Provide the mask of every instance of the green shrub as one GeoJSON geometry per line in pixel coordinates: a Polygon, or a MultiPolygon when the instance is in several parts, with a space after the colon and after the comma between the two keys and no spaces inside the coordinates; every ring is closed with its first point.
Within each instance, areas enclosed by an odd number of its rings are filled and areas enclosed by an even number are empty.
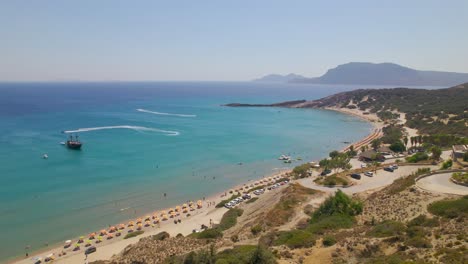
{"type": "Polygon", "coordinates": [[[254,197],[252,198],[245,202],[247,203],[245,204],[249,204],[254,202],[259,199],[258,197],[254,197]]]}
{"type": "Polygon", "coordinates": [[[309,232],[316,234],[323,234],[328,231],[350,228],[355,224],[355,220],[353,216],[342,214],[336,214],[329,216],[323,216],[319,218],[315,218],[311,219],[309,226],[305,229],[309,232]]]}
{"type": "Polygon", "coordinates": [[[253,235],[256,235],[263,231],[263,227],[261,225],[257,224],[258,225],[255,225],[251,227],[251,231],[253,235]]]}
{"type": "Polygon", "coordinates": [[[468,217],[468,195],[458,199],[438,201],[433,203],[428,206],[428,211],[433,214],[436,215],[447,218],[468,217]]]}
{"type": "Polygon", "coordinates": [[[285,231],[279,232],[277,239],[274,241],[274,245],[285,245],[292,249],[298,248],[311,247],[315,244],[315,240],[316,240],[315,236],[309,232],[301,230],[293,230],[289,231],[285,231]]]}
{"type": "Polygon", "coordinates": [[[368,235],[374,237],[388,237],[392,236],[401,235],[405,229],[404,223],[388,220],[374,226],[370,232],[368,232],[368,235]]]}
{"type": "Polygon", "coordinates": [[[399,140],[391,144],[389,148],[393,151],[396,152],[402,152],[406,150],[406,148],[404,144],[404,143],[399,140]]]}
{"type": "Polygon", "coordinates": [[[362,209],[363,207],[361,202],[357,200],[351,198],[340,190],[337,190],[334,196],[327,198],[313,214],[313,218],[319,218],[323,216],[328,216],[336,214],[342,214],[352,216],[358,215],[358,214],[362,213],[362,209]]]}
{"type": "Polygon", "coordinates": [[[419,152],[411,156],[406,158],[407,162],[412,163],[416,163],[420,161],[428,160],[429,158],[428,154],[424,152],[419,152]]]}
{"type": "Polygon", "coordinates": [[[135,237],[144,233],[144,231],[134,231],[136,232],[127,233],[129,234],[125,235],[124,239],[128,239],[134,237],[135,237]]]}
{"type": "Polygon", "coordinates": [[[328,186],[333,186],[337,185],[348,186],[349,184],[349,183],[346,179],[339,177],[335,175],[331,175],[329,176],[325,176],[325,177],[322,182],[323,185],[328,186]]]}
{"type": "Polygon", "coordinates": [[[243,210],[238,208],[231,208],[224,214],[218,226],[222,231],[226,230],[234,226],[237,222],[237,218],[243,214],[243,210]]]}
{"type": "Polygon", "coordinates": [[[209,228],[211,229],[207,229],[199,233],[193,233],[190,235],[198,239],[214,239],[222,237],[223,235],[222,231],[218,228],[209,228]]]}
{"type": "Polygon", "coordinates": [[[457,172],[452,174],[452,179],[453,179],[458,182],[461,183],[468,184],[468,173],[457,172]]]}
{"type": "Polygon", "coordinates": [[[448,169],[452,167],[453,163],[454,162],[450,159],[446,161],[442,164],[441,169],[448,169]]]}
{"type": "Polygon", "coordinates": [[[408,227],[416,226],[431,227],[435,227],[439,225],[439,222],[438,218],[429,218],[422,214],[408,222],[408,227]]]}
{"type": "MultiPolygon", "coordinates": [[[[275,257],[268,249],[261,246],[247,245],[243,245],[241,246],[236,246],[232,249],[227,249],[216,254],[216,264],[252,264],[256,263],[260,264],[272,264],[276,263],[275,257]]],[[[202,264],[215,263],[213,262],[184,262],[187,263],[197,263],[202,264]]]]}
{"type": "Polygon", "coordinates": [[[333,245],[337,242],[336,241],[335,237],[331,236],[325,236],[323,239],[322,244],[326,247],[328,247],[333,245]]]}
{"type": "Polygon", "coordinates": [[[153,239],[156,240],[165,240],[165,239],[170,237],[170,234],[164,231],[162,232],[161,232],[157,234],[152,236],[153,239]]]}

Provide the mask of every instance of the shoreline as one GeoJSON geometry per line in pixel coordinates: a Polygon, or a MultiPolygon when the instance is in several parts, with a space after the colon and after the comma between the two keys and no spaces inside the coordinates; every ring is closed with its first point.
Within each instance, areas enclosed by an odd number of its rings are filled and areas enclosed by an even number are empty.
{"type": "MultiPolygon", "coordinates": [[[[206,197],[202,201],[203,205],[201,209],[195,209],[195,211],[189,211],[191,217],[186,217],[182,214],[174,218],[170,218],[166,221],[161,221],[155,229],[152,225],[142,228],[145,232],[144,234],[128,239],[115,238],[111,240],[104,239],[99,245],[92,243],[96,248],[107,247],[118,244],[127,246],[136,242],[141,238],[156,234],[164,231],[168,232],[173,236],[177,235],[168,231],[173,231],[175,226],[179,231],[185,228],[177,228],[183,226],[192,226],[197,221],[204,221],[208,227],[208,219],[214,223],[219,223],[222,216],[227,209],[223,207],[219,208],[214,207],[221,201],[236,193],[234,191],[252,184],[256,187],[264,184],[254,185],[256,183],[265,179],[272,179],[291,172],[293,169],[286,169],[279,172],[276,172],[232,186],[220,192],[215,193],[206,197]],[[179,224],[175,225],[172,219],[185,219],[179,224]],[[208,206],[211,201],[214,205],[208,206]],[[191,225],[190,220],[194,220],[191,225]],[[191,212],[195,213],[192,216],[191,212]]],[[[70,263],[69,260],[75,256],[81,256],[86,248],[83,243],[81,249],[77,251],[71,251],[72,247],[68,248],[66,256],[57,257],[60,252],[64,251],[63,243],[57,242],[45,248],[30,252],[29,256],[25,258],[20,256],[7,260],[6,263],[12,263],[23,264],[32,263],[33,258],[47,255],[53,253],[56,257],[55,262],[60,263],[70,263]]],[[[364,115],[343,109],[339,108],[324,108],[321,110],[328,110],[340,112],[340,113],[357,117],[370,123],[374,129],[369,132],[372,132],[358,141],[352,143],[340,151],[344,151],[352,145],[357,145],[367,141],[367,139],[375,135],[375,129],[381,130],[382,124],[364,115]]],[[[156,212],[168,211],[169,208],[174,208],[179,205],[173,205],[172,207],[159,209],[154,209],[142,214],[138,217],[128,219],[120,222],[124,224],[139,218],[144,219],[147,215],[151,216],[156,212]]],[[[114,247],[108,251],[106,255],[110,256],[120,253],[123,248],[117,249],[114,247]]],[[[127,224],[120,237],[124,237],[127,233],[128,227],[127,224]]],[[[71,239],[73,246],[79,238],[79,236],[71,239]]],[[[303,160],[301,164],[309,161],[303,160]]],[[[253,188],[249,187],[246,192],[253,188]]],[[[85,235],[85,242],[88,235],[85,235]]],[[[108,226],[102,229],[108,229],[108,226]]],[[[324,156],[327,156],[325,152],[324,156]]],[[[183,234],[184,236],[189,234],[183,234]]],[[[113,225],[118,226],[119,224],[113,225]]]]}

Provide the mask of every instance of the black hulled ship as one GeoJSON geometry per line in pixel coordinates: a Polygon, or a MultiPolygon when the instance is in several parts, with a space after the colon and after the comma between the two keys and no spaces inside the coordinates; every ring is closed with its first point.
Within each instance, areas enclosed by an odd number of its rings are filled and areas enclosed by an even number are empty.
{"type": "Polygon", "coordinates": [[[74,138],[73,135],[70,135],[70,137],[66,142],[66,146],[70,149],[74,149],[78,150],[81,149],[82,145],[78,138],[78,134],[77,136],[76,134],[74,138]]]}

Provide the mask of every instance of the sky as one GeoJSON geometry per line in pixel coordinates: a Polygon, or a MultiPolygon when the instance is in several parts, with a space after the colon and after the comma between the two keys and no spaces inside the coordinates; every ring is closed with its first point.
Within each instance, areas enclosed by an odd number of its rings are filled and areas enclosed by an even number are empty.
{"type": "Polygon", "coordinates": [[[435,1],[431,0],[393,1],[358,0],[348,1],[273,1],[240,0],[234,1],[206,0],[170,1],[145,0],[131,1],[107,0],[47,0],[37,1],[15,0],[0,0],[0,81],[103,81],[200,80],[238,81],[249,80],[271,73],[295,73],[310,77],[321,76],[328,69],[351,61],[368,62],[392,62],[417,69],[462,72],[468,72],[468,0],[435,1]]]}

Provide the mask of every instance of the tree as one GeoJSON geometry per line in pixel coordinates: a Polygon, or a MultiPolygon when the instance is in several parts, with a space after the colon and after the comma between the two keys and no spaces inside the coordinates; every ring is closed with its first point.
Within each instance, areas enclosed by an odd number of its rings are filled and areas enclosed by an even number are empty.
{"type": "Polygon", "coordinates": [[[435,160],[439,160],[442,153],[442,151],[440,147],[434,146],[431,150],[432,154],[432,158],[435,160]]]}
{"type": "Polygon", "coordinates": [[[329,157],[333,159],[333,158],[337,157],[340,153],[337,151],[335,150],[329,153],[329,157]]]}
{"type": "Polygon", "coordinates": [[[377,150],[379,147],[381,143],[380,139],[374,139],[371,143],[372,148],[375,150],[377,150]]]}
{"type": "Polygon", "coordinates": [[[463,161],[468,161],[468,152],[465,152],[463,156],[463,161]]]}
{"type": "Polygon", "coordinates": [[[406,148],[404,144],[401,141],[397,141],[390,145],[390,147],[389,147],[392,151],[397,152],[402,152],[406,150],[406,148]]]}
{"type": "Polygon", "coordinates": [[[362,151],[360,152],[365,152],[366,150],[366,146],[361,146],[360,150],[362,151]]]}
{"type": "Polygon", "coordinates": [[[328,159],[323,159],[319,161],[320,168],[321,167],[327,169],[329,169],[330,165],[330,160],[328,159]]]}
{"type": "Polygon", "coordinates": [[[408,142],[408,137],[405,136],[403,139],[403,140],[405,147],[407,146],[408,142]]]}
{"type": "Polygon", "coordinates": [[[420,134],[418,137],[418,141],[419,145],[421,145],[423,141],[422,138],[422,137],[420,134]]]}
{"type": "Polygon", "coordinates": [[[414,137],[410,137],[411,145],[413,147],[415,143],[415,141],[414,137]]]}

